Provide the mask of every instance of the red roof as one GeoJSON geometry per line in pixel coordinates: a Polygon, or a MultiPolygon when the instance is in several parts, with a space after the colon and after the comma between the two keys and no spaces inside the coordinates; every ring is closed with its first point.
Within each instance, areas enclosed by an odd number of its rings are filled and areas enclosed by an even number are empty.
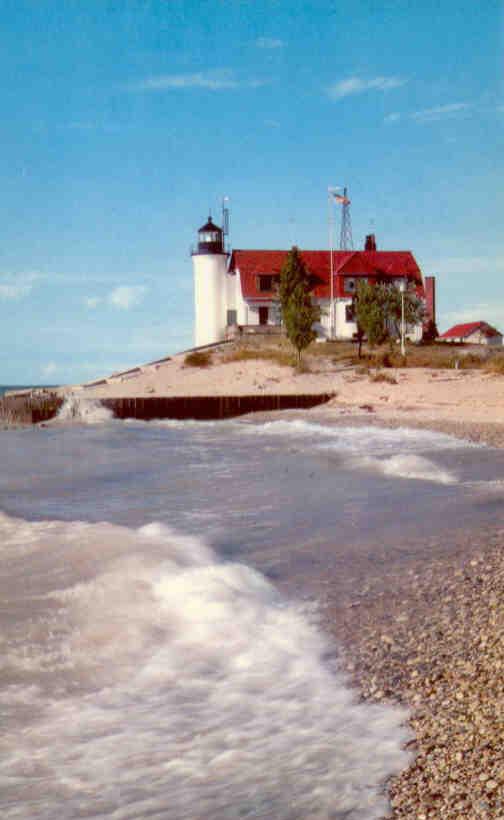
{"type": "Polygon", "coordinates": [[[466,338],[479,329],[486,337],[493,337],[501,334],[495,328],[482,321],[475,322],[455,325],[440,336],[441,339],[460,338],[466,338]]]}
{"type": "MultiPolygon", "coordinates": [[[[411,251],[347,251],[333,250],[334,296],[343,296],[343,276],[362,277],[373,279],[401,278],[406,277],[423,289],[422,275],[411,251]]],[[[258,275],[279,275],[288,252],[284,250],[234,250],[230,262],[230,272],[239,270],[243,296],[246,298],[271,300],[271,295],[259,290],[258,275]]],[[[319,298],[330,298],[330,285],[331,255],[329,250],[299,251],[313,282],[313,295],[319,298]]]]}

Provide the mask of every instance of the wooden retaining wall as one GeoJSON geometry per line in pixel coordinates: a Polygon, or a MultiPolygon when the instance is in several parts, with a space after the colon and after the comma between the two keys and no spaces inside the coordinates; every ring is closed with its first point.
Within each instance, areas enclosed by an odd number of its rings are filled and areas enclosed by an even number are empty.
{"type": "Polygon", "coordinates": [[[287,394],[279,395],[217,396],[159,397],[112,399],[102,399],[101,404],[113,411],[115,417],[124,419],[129,418],[148,420],[168,418],[181,419],[211,420],[228,418],[254,412],[302,408],[309,408],[326,402],[333,398],[333,394],[319,394],[291,395],[287,394]]]}
{"type": "MultiPolygon", "coordinates": [[[[110,409],[115,417],[120,419],[133,418],[143,420],[165,419],[169,418],[178,419],[214,420],[228,418],[254,412],[309,408],[329,401],[335,395],[331,393],[298,395],[294,394],[233,396],[210,396],[113,398],[96,400],[102,405],[110,409]]],[[[64,400],[55,394],[41,395],[8,396],[0,400],[0,427],[3,418],[12,423],[25,424],[45,422],[55,417],[64,400]]],[[[85,396],[79,393],[78,398],[85,400],[85,396]]]]}
{"type": "Polygon", "coordinates": [[[39,395],[29,393],[24,395],[5,396],[0,399],[0,427],[4,424],[33,424],[49,420],[55,416],[63,403],[63,399],[55,394],[39,395]]]}

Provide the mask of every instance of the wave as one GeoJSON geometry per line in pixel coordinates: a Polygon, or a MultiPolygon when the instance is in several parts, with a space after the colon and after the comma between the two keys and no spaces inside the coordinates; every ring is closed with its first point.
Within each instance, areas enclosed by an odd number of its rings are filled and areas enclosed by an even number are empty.
{"type": "Polygon", "coordinates": [[[0,801],[3,818],[43,818],[85,816],[125,818],[159,816],[175,820],[216,820],[226,816],[306,820],[310,816],[374,820],[387,812],[384,779],[408,765],[411,756],[402,748],[411,735],[404,725],[407,712],[397,707],[359,703],[342,675],[326,664],[327,641],[303,608],[284,601],[262,575],[241,564],[220,562],[203,540],[184,536],[156,523],[135,530],[106,523],[20,521],[0,514],[0,549],[4,571],[0,589],[8,602],[9,616],[2,625],[5,686],[0,691],[0,706],[6,715],[0,769],[5,784],[0,801]]]}
{"type": "Polygon", "coordinates": [[[346,426],[322,424],[300,419],[290,420],[281,419],[261,424],[250,423],[243,426],[249,434],[290,437],[295,439],[306,438],[311,444],[318,442],[322,448],[336,449],[345,453],[365,452],[376,454],[396,453],[398,449],[416,452],[429,449],[448,450],[479,446],[442,433],[405,427],[391,428],[384,428],[376,426],[346,426]]]}
{"type": "Polygon", "coordinates": [[[365,457],[355,461],[354,466],[378,472],[390,477],[415,480],[419,480],[448,485],[457,483],[458,479],[454,473],[440,467],[429,459],[415,454],[399,454],[391,457],[379,459],[365,457]]]}
{"type": "Polygon", "coordinates": [[[112,411],[101,404],[99,400],[87,399],[75,394],[70,394],[65,399],[55,418],[49,423],[53,424],[64,423],[93,424],[102,424],[111,422],[113,419],[113,415],[112,411]]]}

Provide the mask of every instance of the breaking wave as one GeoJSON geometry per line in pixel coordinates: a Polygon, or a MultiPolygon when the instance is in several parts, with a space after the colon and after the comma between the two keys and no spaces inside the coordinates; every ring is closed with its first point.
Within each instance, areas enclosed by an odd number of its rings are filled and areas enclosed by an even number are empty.
{"type": "Polygon", "coordinates": [[[51,423],[69,423],[92,424],[100,424],[107,423],[113,420],[113,415],[112,411],[101,404],[99,400],[87,399],[70,393],[66,398],[57,415],[51,423]]]}
{"type": "Polygon", "coordinates": [[[328,644],[304,610],[283,600],[263,576],[245,566],[221,562],[202,540],[182,536],[157,523],[134,529],[103,523],[26,522],[0,514],[0,551],[4,572],[0,585],[10,615],[2,625],[4,669],[0,680],[0,708],[6,717],[1,743],[0,765],[2,818],[43,819],[84,816],[122,819],[158,816],[172,820],[221,820],[224,816],[305,820],[309,817],[374,820],[387,812],[384,779],[404,768],[411,760],[403,745],[411,737],[404,725],[406,712],[397,707],[359,703],[343,677],[327,663],[328,644]]]}
{"type": "Polygon", "coordinates": [[[426,430],[403,427],[395,428],[384,428],[376,426],[346,426],[322,424],[300,419],[290,420],[283,419],[259,424],[242,425],[251,434],[290,437],[297,439],[305,439],[312,444],[318,444],[325,449],[335,449],[344,453],[357,453],[364,452],[375,455],[395,454],[398,449],[417,452],[429,449],[450,450],[478,446],[470,442],[461,440],[449,435],[426,430]]]}
{"type": "Polygon", "coordinates": [[[356,466],[379,472],[386,476],[399,478],[425,481],[448,485],[456,483],[458,479],[453,472],[439,467],[431,460],[415,454],[399,454],[391,457],[382,459],[364,458],[356,461],[356,466]]]}

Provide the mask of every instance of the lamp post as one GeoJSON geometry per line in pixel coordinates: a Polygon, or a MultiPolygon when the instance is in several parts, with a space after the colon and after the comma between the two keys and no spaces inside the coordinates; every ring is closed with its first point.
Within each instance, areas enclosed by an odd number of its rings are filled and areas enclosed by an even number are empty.
{"type": "Polygon", "coordinates": [[[404,279],[399,284],[399,288],[401,295],[401,355],[404,359],[405,355],[405,333],[404,310],[404,296],[406,287],[404,279]]]}

